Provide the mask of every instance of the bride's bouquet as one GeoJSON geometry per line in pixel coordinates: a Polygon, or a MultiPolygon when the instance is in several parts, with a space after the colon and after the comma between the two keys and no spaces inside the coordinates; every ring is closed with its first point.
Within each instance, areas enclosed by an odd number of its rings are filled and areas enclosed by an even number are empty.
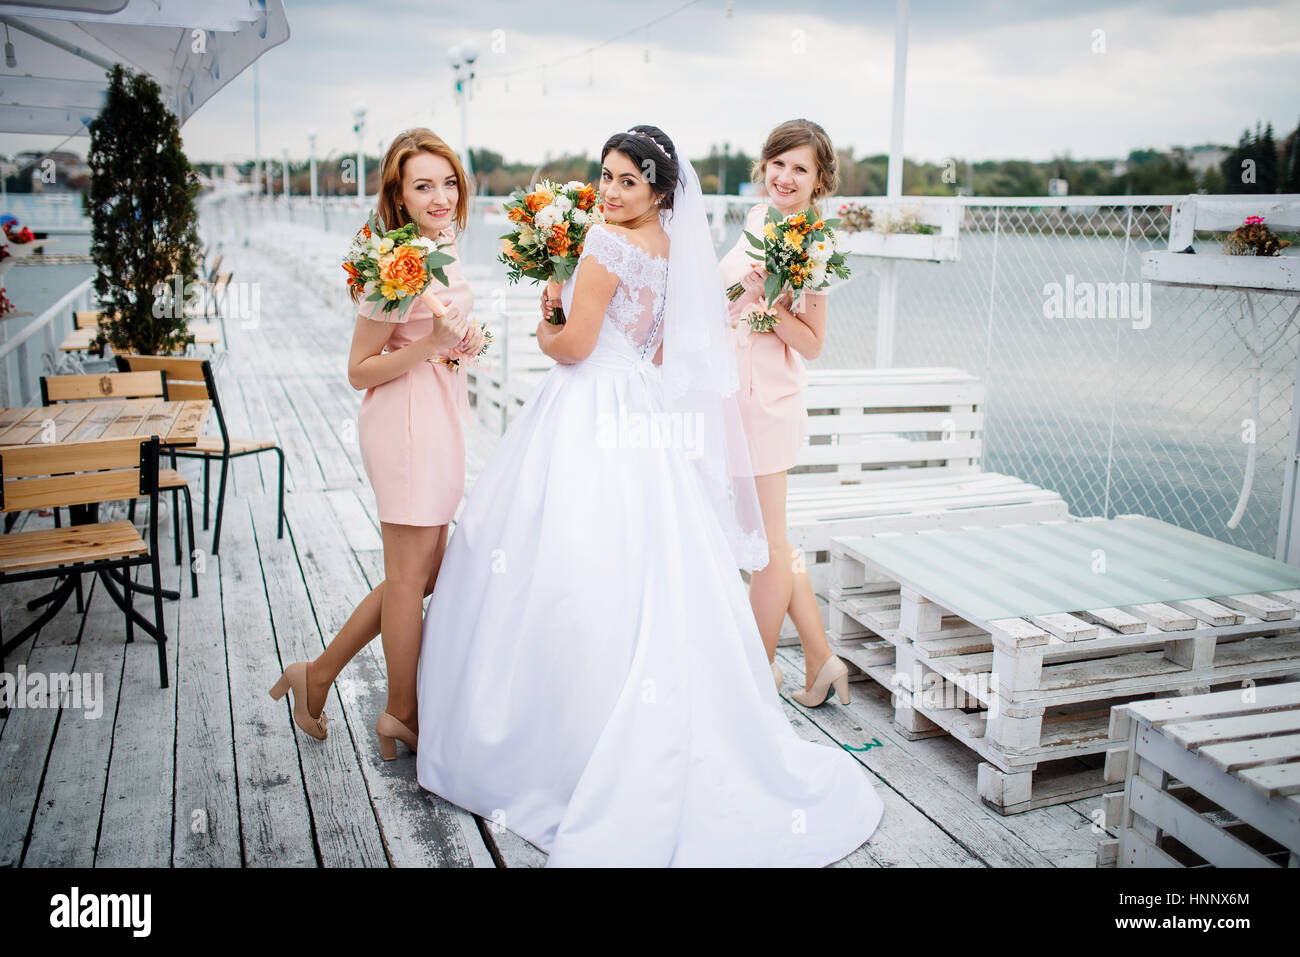
{"type": "Polygon", "coordinates": [[[449,284],[444,267],[454,261],[454,256],[440,251],[451,243],[438,243],[419,234],[418,228],[413,222],[388,232],[373,211],[352,242],[342,265],[348,275],[347,284],[360,289],[365,301],[382,303],[378,314],[395,312],[400,319],[418,296],[438,317],[445,315],[446,309],[437,297],[426,293],[432,277],[445,285],[449,284]]]}
{"type": "MultiPolygon", "coordinates": [[[[587,231],[591,225],[604,222],[603,211],[596,202],[597,194],[592,185],[573,180],[563,185],[553,181],[542,181],[531,191],[517,190],[510,195],[503,208],[516,228],[502,237],[502,251],[498,260],[506,265],[509,282],[514,283],[523,277],[548,283],[549,296],[558,297],[558,286],[572,275],[576,267],[587,231]]],[[[558,325],[565,321],[562,310],[556,306],[549,321],[558,325]]]]}
{"type": "MultiPolygon", "coordinates": [[[[777,319],[770,309],[785,290],[792,292],[791,310],[798,311],[805,292],[819,290],[829,285],[829,274],[846,279],[850,272],[844,255],[837,251],[836,219],[822,220],[813,208],[782,218],[774,206],[768,209],[762,240],[745,230],[745,236],[754,248],[747,253],[754,259],[762,262],[767,273],[763,288],[768,309],[750,309],[745,318],[755,331],[769,331],[777,319]]],[[[735,302],[744,292],[743,286],[737,282],[726,291],[728,299],[735,302]]]]}

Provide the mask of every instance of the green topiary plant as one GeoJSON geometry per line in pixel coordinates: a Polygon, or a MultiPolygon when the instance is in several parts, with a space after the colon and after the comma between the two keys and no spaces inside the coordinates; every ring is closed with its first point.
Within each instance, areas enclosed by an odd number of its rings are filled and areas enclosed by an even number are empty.
{"type": "Polygon", "coordinates": [[[86,203],[92,222],[91,254],[98,270],[94,285],[104,315],[93,347],[101,353],[106,343],[119,353],[168,354],[181,350],[195,339],[188,331],[183,306],[196,277],[199,243],[195,200],[201,185],[182,149],[177,118],[161,104],[159,85],[146,75],[130,73],[119,64],[112,68],[104,109],[89,125],[91,145],[88,159],[93,175],[86,203]]]}

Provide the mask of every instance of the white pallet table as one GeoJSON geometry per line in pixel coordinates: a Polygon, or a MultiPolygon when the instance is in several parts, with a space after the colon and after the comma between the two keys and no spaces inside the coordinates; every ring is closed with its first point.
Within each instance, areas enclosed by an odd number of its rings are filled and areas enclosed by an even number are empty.
{"type": "MultiPolygon", "coordinates": [[[[1056,611],[1034,589],[1055,588],[1056,583],[1016,578],[1016,566],[994,546],[1011,543],[1010,528],[966,531],[960,545],[989,566],[971,566],[962,573],[977,581],[991,567],[1014,580],[999,585],[1012,602],[1022,600],[1028,615],[990,617],[969,603],[971,593],[941,579],[918,574],[879,546],[898,535],[868,539],[840,538],[833,543],[829,635],[835,652],[895,693],[895,721],[900,731],[914,738],[949,733],[981,755],[980,794],[1004,814],[1084,796],[1081,791],[1044,795],[1033,790],[1033,773],[1040,762],[1100,755],[1110,749],[1105,722],[1110,704],[1153,693],[1193,693],[1234,682],[1283,678],[1300,672],[1300,589],[1279,588],[1300,571],[1243,551],[1253,579],[1278,590],[1056,611]]],[[[1142,517],[1127,517],[1099,525],[1091,521],[1042,523],[1058,546],[1077,534],[1105,535],[1137,551],[1147,547],[1140,535],[1157,532],[1142,517]]],[[[957,545],[948,532],[919,532],[931,541],[915,547],[941,553],[957,545]]],[[[1091,795],[1105,790],[1098,773],[1083,788],[1091,795]]],[[[1047,560],[1031,547],[1019,558],[1030,562],[1047,560]]],[[[1019,543],[1043,537],[1034,533],[1017,537],[1019,543]]]]}
{"type": "Polygon", "coordinates": [[[1215,866],[1220,867],[1300,867],[1300,681],[1185,697],[1148,700],[1114,707],[1108,733],[1115,750],[1106,765],[1106,780],[1125,783],[1123,791],[1105,796],[1106,824],[1120,833],[1118,839],[1098,845],[1098,866],[1145,867],[1215,866]]]}

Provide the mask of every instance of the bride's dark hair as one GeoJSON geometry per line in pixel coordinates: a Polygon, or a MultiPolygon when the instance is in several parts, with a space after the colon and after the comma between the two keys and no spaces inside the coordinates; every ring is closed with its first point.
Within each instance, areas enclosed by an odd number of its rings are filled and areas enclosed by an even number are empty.
{"type": "Polygon", "coordinates": [[[601,153],[602,163],[610,151],[616,150],[628,156],[642,172],[650,184],[653,194],[659,196],[659,209],[671,209],[678,173],[678,160],[674,144],[667,134],[655,126],[638,124],[626,132],[615,133],[607,139],[601,153]]]}

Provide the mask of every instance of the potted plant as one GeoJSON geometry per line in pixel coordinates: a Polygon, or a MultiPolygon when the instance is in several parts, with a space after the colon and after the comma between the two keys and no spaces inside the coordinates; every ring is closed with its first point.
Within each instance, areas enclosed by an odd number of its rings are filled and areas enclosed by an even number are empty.
{"type": "Polygon", "coordinates": [[[118,64],[112,68],[104,109],[89,125],[91,143],[88,160],[94,175],[85,202],[92,224],[91,254],[98,270],[94,285],[104,315],[93,347],[101,354],[106,343],[119,353],[165,355],[180,351],[195,338],[188,330],[183,306],[195,288],[199,242],[195,198],[202,187],[182,149],[177,118],[163,105],[158,84],[146,75],[131,73],[118,64]]]}

